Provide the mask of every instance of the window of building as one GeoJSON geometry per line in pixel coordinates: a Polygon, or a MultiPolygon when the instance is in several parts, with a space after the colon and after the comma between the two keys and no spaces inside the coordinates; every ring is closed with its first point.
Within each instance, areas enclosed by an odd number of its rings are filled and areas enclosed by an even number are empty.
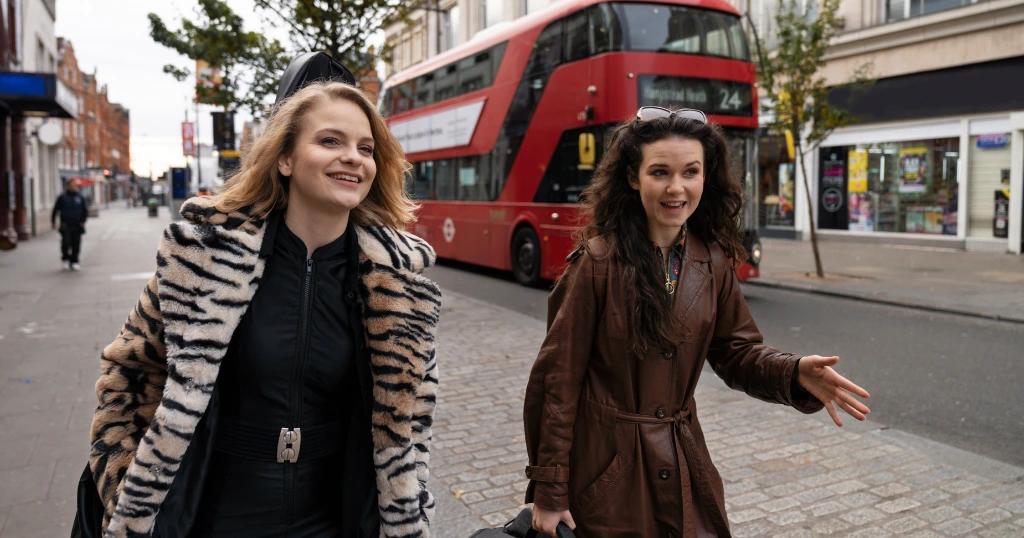
{"type": "Polygon", "coordinates": [[[485,25],[484,27],[490,27],[504,20],[504,6],[505,0],[483,0],[484,12],[483,18],[485,25]]]}
{"type": "Polygon", "coordinates": [[[885,12],[886,22],[893,22],[909,18],[926,15],[973,4],[977,0],[885,0],[885,12]]]}
{"type": "Polygon", "coordinates": [[[459,6],[456,4],[443,13],[443,45],[445,51],[454,47],[458,44],[459,13],[459,6]]]}
{"type": "Polygon", "coordinates": [[[960,153],[959,138],[865,144],[845,147],[822,148],[821,153],[821,168],[819,178],[819,224],[822,228],[843,229],[866,232],[898,232],[943,235],[955,235],[957,231],[958,203],[957,164],[960,153]]]}

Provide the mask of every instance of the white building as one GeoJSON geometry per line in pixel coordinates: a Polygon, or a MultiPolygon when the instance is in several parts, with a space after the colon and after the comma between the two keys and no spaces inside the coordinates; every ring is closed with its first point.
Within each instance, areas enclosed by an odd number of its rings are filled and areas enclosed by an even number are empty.
{"type": "MultiPolygon", "coordinates": [[[[854,123],[833,133],[808,160],[815,217],[825,238],[924,244],[978,250],[1021,253],[1024,168],[1024,71],[1024,0],[843,0],[839,13],[846,25],[828,53],[822,74],[831,85],[846,83],[860,65],[870,64],[874,84],[855,97],[841,90],[833,91],[831,100],[853,113],[854,123]]],[[[769,161],[762,155],[760,199],[762,222],[768,233],[788,230],[795,235],[807,235],[808,226],[802,181],[794,181],[791,164],[769,161]],[[789,212],[779,206],[787,200],[796,204],[789,212]]],[[[772,20],[776,0],[738,0],[740,9],[752,13],[764,42],[773,43],[772,20]]],[[[769,154],[780,144],[761,145],[769,154]]]]}
{"type": "MultiPolygon", "coordinates": [[[[52,130],[63,132],[62,122],[56,118],[28,117],[24,120],[25,136],[25,192],[30,193],[30,199],[26,201],[30,214],[32,233],[46,229],[54,201],[62,189],[58,166],[60,143],[47,144],[47,134],[40,135],[41,131],[52,130]]],[[[55,34],[55,0],[23,0],[18,13],[20,20],[18,35],[20,62],[20,70],[26,72],[56,74],[58,58],[57,41],[55,34]]],[[[77,113],[77,101],[58,80],[57,97],[62,106],[73,114],[77,113]]]]}

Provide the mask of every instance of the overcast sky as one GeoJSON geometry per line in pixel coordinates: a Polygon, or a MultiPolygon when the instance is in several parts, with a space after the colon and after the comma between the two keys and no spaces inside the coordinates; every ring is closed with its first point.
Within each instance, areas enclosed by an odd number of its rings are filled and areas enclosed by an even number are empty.
{"type": "MultiPolygon", "coordinates": [[[[189,65],[188,59],[153,42],[149,35],[148,12],[156,12],[171,29],[178,29],[182,14],[191,17],[197,4],[193,0],[57,0],[56,35],[71,39],[81,70],[87,73],[96,73],[99,83],[107,85],[110,100],[126,106],[131,114],[131,166],[136,173],[149,176],[150,168],[157,176],[171,166],[182,166],[185,162],[181,152],[180,124],[188,107],[190,119],[194,118],[195,109],[192,101],[194,86],[191,80],[179,83],[161,70],[168,62],[183,67],[189,65]]],[[[229,5],[244,17],[248,14],[247,24],[256,30],[258,22],[253,15],[253,0],[229,0],[229,5]]],[[[210,142],[211,127],[208,112],[211,107],[203,107],[200,135],[205,144],[210,142]]]]}

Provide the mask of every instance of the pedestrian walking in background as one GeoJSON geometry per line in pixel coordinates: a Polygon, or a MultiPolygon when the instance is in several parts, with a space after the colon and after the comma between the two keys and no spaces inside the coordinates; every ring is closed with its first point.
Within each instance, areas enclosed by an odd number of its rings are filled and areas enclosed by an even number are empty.
{"type": "Polygon", "coordinates": [[[88,203],[79,191],[79,180],[71,179],[66,182],[66,191],[57,197],[51,216],[51,227],[56,228],[56,219],[60,217],[61,253],[61,260],[64,269],[79,271],[80,265],[79,259],[81,246],[81,237],[85,232],[85,223],[88,218],[88,203]]]}
{"type": "Polygon", "coordinates": [[[420,273],[436,259],[428,243],[402,230],[416,207],[403,191],[406,163],[401,148],[372,103],[359,90],[341,82],[315,82],[278,104],[264,133],[244,156],[242,167],[219,194],[187,201],[181,211],[187,222],[169,225],[157,253],[157,269],[118,337],[102,353],[90,462],[80,488],[78,527],[84,535],[186,537],[336,536],[359,537],[427,536],[435,501],[426,489],[436,378],[434,345],[440,307],[440,288],[420,273]]]}
{"type": "Polygon", "coordinates": [[[722,481],[711,460],[697,416],[694,393],[705,359],[727,384],[754,397],[812,413],[825,406],[836,424],[842,426],[838,407],[861,421],[870,410],[852,395],[868,398],[868,393],[832,370],[839,357],[797,356],[765,346],[748,308],[733,268],[744,252],[738,225],[743,192],[732,174],[724,135],[699,111],[642,107],[635,118],[616,129],[609,148],[582,200],[588,223],[581,231],[579,245],[549,299],[548,332],[529,377],[524,409],[526,442],[529,456],[527,502],[534,502],[533,528],[554,535],[556,525],[563,521],[585,538],[730,536],[722,481]]]}

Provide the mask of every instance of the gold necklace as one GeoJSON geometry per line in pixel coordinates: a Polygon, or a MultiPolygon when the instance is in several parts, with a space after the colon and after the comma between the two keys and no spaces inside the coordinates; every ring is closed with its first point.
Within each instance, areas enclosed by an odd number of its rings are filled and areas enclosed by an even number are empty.
{"type": "MultiPolygon", "coordinates": [[[[672,249],[685,239],[686,235],[686,228],[684,224],[674,243],[670,246],[668,255],[662,255],[665,259],[664,278],[665,276],[665,288],[669,295],[674,295],[677,288],[678,280],[672,280],[671,259],[672,249]]],[[[658,252],[661,253],[661,248],[658,246],[658,252]]]]}

